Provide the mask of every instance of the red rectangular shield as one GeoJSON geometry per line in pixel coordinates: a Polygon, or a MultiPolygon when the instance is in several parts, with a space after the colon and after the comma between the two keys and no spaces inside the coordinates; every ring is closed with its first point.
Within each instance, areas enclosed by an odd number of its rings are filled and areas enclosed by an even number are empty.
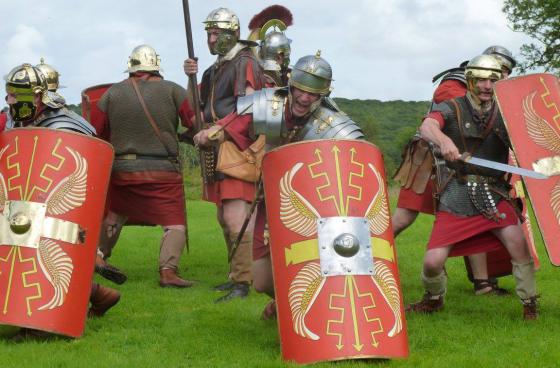
{"type": "Polygon", "coordinates": [[[283,358],[305,364],[320,361],[365,358],[402,358],[408,356],[408,344],[405,317],[389,210],[385,172],[381,153],[377,147],[365,141],[345,140],[319,140],[290,144],[266,153],[263,165],[263,172],[278,316],[283,358]]]}
{"type": "Polygon", "coordinates": [[[507,128],[519,166],[537,171],[550,176],[550,179],[542,180],[527,178],[522,178],[525,185],[535,213],[538,225],[542,233],[547,252],[552,264],[560,267],[560,241],[558,237],[560,230],[560,177],[556,176],[560,173],[560,88],[557,76],[549,74],[533,74],[500,81],[495,85],[495,94],[507,128]]]}
{"type": "Polygon", "coordinates": [[[89,300],[96,253],[113,155],[113,149],[107,142],[81,134],[44,128],[19,128],[0,133],[0,323],[36,329],[78,338],[84,330],[89,300]]]}

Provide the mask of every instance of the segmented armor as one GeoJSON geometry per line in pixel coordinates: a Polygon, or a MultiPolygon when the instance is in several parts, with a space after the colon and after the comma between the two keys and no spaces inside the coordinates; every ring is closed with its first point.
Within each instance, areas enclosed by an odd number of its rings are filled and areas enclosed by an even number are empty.
{"type": "Polygon", "coordinates": [[[54,109],[49,108],[40,114],[34,121],[33,126],[55,129],[67,130],[93,136],[96,135],[96,131],[94,127],[82,117],[65,107],[54,109]]]}
{"type": "Polygon", "coordinates": [[[288,98],[288,88],[267,88],[256,92],[249,96],[238,98],[237,112],[253,113],[253,128],[256,135],[264,134],[267,138],[267,145],[276,146],[289,142],[318,139],[363,139],[364,135],[359,126],[347,115],[341,111],[331,98],[322,98],[320,106],[311,113],[306,123],[291,132],[286,125],[285,108],[288,98]]]}

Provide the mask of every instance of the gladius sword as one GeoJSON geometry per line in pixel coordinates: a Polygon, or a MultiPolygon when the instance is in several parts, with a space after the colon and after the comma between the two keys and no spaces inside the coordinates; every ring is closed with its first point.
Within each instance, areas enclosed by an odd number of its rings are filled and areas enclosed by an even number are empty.
{"type": "Polygon", "coordinates": [[[480,158],[471,156],[469,153],[465,153],[459,158],[464,162],[475,165],[493,169],[510,173],[517,174],[521,176],[528,177],[536,179],[547,179],[550,177],[543,174],[535,171],[501,163],[480,158]]]}

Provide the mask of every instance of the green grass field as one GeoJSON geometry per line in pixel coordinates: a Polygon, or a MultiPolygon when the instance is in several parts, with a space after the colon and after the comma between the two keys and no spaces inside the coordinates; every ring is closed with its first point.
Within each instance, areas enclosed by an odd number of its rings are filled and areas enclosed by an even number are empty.
{"type": "MultiPolygon", "coordinates": [[[[0,327],[0,367],[259,367],[296,366],[281,361],[279,340],[275,321],[262,321],[259,316],[268,298],[253,292],[248,299],[222,304],[212,303],[220,294],[211,290],[212,286],[226,280],[226,254],[220,230],[214,219],[215,211],[212,205],[198,201],[189,201],[190,253],[183,256],[181,271],[185,277],[198,281],[195,287],[185,290],[161,289],[158,285],[157,262],[161,229],[142,227],[127,227],[110,261],[128,273],[129,279],[123,286],[112,285],[107,281],[100,281],[123,292],[121,302],[103,318],[88,321],[84,336],[77,340],[58,339],[53,341],[14,344],[7,339],[16,331],[10,327],[0,327]]],[[[353,361],[317,364],[316,367],[363,367],[373,365],[403,367],[554,367],[560,364],[560,352],[556,347],[560,334],[560,289],[558,282],[560,271],[551,266],[539,241],[540,258],[543,265],[537,276],[540,295],[541,314],[538,321],[529,323],[521,321],[521,306],[516,296],[497,297],[475,296],[465,274],[462,258],[450,259],[447,266],[449,275],[448,294],[444,311],[433,316],[407,315],[410,350],[410,359],[394,361],[353,361]]],[[[424,216],[399,237],[397,243],[403,292],[406,303],[416,301],[423,293],[419,277],[424,248],[431,226],[431,217],[424,216]]],[[[514,293],[514,283],[511,277],[501,278],[500,284],[514,293]]]]}

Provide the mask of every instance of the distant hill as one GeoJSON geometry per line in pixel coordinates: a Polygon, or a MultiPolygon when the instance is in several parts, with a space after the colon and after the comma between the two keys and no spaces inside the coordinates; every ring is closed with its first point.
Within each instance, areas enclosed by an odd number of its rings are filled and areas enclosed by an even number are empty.
{"type": "MultiPolygon", "coordinates": [[[[400,161],[403,147],[414,133],[421,120],[422,116],[427,112],[430,103],[426,101],[417,102],[400,100],[383,102],[378,100],[366,100],[335,98],[336,102],[342,110],[361,126],[366,135],[367,140],[377,145],[382,151],[384,155],[387,174],[390,179],[400,161]]],[[[81,104],[68,106],[77,113],[81,115],[81,104]]],[[[197,156],[188,150],[187,157],[193,156],[191,162],[195,161],[197,156]]]]}
{"type": "Polygon", "coordinates": [[[366,135],[367,140],[377,145],[382,151],[384,155],[387,174],[390,177],[400,162],[402,150],[404,146],[415,132],[423,117],[428,110],[430,103],[426,101],[414,102],[416,101],[404,101],[400,100],[383,102],[378,100],[360,100],[354,99],[334,98],[339,107],[361,126],[366,135]]]}

